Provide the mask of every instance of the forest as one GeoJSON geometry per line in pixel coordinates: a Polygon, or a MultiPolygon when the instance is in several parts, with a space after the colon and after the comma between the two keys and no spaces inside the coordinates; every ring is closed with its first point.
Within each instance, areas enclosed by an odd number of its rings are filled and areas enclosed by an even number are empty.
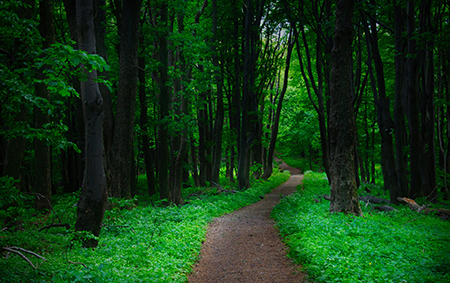
{"type": "Polygon", "coordinates": [[[0,1],[0,210],[1,282],[185,282],[197,258],[210,220],[255,202],[289,178],[289,173],[278,168],[278,157],[305,173],[304,182],[292,196],[283,198],[272,214],[290,250],[289,257],[302,264],[314,282],[402,282],[450,282],[450,189],[450,4],[443,0],[310,0],[40,0],[0,1]],[[355,248],[373,240],[373,246],[393,244],[373,253],[383,261],[365,260],[365,252],[355,248]],[[347,242],[323,231],[342,231],[335,223],[344,223],[343,234],[353,238],[350,249],[347,242]],[[361,200],[362,196],[382,198],[390,207],[385,211],[370,201],[361,200]],[[333,241],[347,250],[320,250],[333,241]],[[380,231],[378,237],[366,236],[373,231],[380,231]]]}

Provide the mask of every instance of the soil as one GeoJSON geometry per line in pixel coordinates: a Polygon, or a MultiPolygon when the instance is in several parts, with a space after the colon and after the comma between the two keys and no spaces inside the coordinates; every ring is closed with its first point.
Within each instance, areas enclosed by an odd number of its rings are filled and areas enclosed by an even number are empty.
{"type": "Polygon", "coordinates": [[[302,282],[307,282],[307,275],[300,271],[301,266],[295,265],[287,256],[287,248],[281,240],[278,231],[274,225],[274,221],[269,217],[273,207],[280,201],[280,195],[286,196],[294,192],[297,185],[301,183],[303,175],[300,175],[300,170],[290,167],[281,160],[280,169],[291,171],[291,176],[289,180],[275,189],[270,193],[265,195],[261,201],[216,219],[210,225],[201,251],[200,260],[195,266],[193,272],[188,278],[189,283],[204,282],[302,282]]]}

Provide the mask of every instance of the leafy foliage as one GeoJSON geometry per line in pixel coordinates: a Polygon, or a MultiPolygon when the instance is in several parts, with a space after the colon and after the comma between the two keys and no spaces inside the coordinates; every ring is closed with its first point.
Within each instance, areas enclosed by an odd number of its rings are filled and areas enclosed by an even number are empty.
{"type": "Polygon", "coordinates": [[[450,229],[450,224],[434,216],[420,215],[402,206],[396,206],[397,211],[391,212],[377,212],[370,206],[361,203],[365,217],[357,217],[341,214],[329,214],[329,202],[319,197],[324,194],[329,194],[328,182],[324,173],[314,173],[310,171],[305,174],[303,188],[299,187],[296,193],[284,199],[275,208],[272,215],[276,220],[284,237],[290,249],[290,256],[298,262],[304,265],[309,275],[317,282],[448,282],[450,278],[450,253],[448,233],[450,229]]]}

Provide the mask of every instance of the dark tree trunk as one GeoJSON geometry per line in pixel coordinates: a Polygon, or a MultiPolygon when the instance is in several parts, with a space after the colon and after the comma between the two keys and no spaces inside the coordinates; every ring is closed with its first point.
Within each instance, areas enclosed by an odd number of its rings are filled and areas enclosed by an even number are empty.
{"type": "Polygon", "coordinates": [[[409,128],[410,162],[410,188],[409,197],[413,199],[422,196],[422,181],[420,157],[421,153],[420,136],[419,102],[419,93],[417,78],[417,65],[415,57],[416,52],[414,35],[415,29],[415,15],[414,0],[409,0],[407,4],[407,53],[404,71],[403,90],[403,99],[406,104],[405,110],[406,109],[409,128]]]}
{"type": "Polygon", "coordinates": [[[170,156],[169,145],[169,136],[167,120],[169,116],[169,110],[171,99],[171,94],[170,89],[167,85],[168,79],[168,63],[169,65],[168,56],[167,38],[168,32],[168,9],[167,4],[161,4],[160,17],[160,23],[162,31],[159,36],[159,52],[161,65],[158,66],[160,77],[160,93],[159,102],[160,106],[159,113],[159,119],[160,123],[158,133],[159,131],[158,146],[158,176],[160,199],[167,199],[168,202],[171,198],[171,194],[169,188],[169,181],[168,177],[170,156]]]}
{"type": "MultiPolygon", "coordinates": [[[[366,37],[366,43],[369,56],[367,65],[371,81],[372,90],[374,97],[375,106],[377,111],[377,120],[380,131],[381,139],[381,162],[385,189],[390,192],[390,199],[392,203],[397,203],[397,197],[402,197],[401,192],[397,186],[398,182],[395,161],[394,147],[392,135],[394,124],[390,114],[390,102],[386,95],[386,91],[382,61],[378,46],[378,39],[376,25],[376,21],[373,19],[370,20],[371,30],[370,32],[367,25],[367,21],[363,18],[366,37]],[[376,82],[372,67],[372,53],[376,71],[376,82]]],[[[371,4],[375,5],[374,0],[371,4]]]]}
{"type": "Polygon", "coordinates": [[[222,154],[222,142],[224,119],[223,90],[222,92],[223,79],[219,71],[218,54],[216,44],[218,44],[218,41],[216,41],[217,35],[217,0],[212,0],[212,9],[213,7],[212,15],[213,23],[212,32],[213,36],[212,43],[212,56],[213,64],[216,70],[214,75],[217,89],[217,98],[216,117],[214,127],[214,139],[213,156],[212,181],[219,184],[219,175],[221,166],[222,154]]]}
{"type": "Polygon", "coordinates": [[[396,168],[398,179],[397,187],[399,195],[408,196],[407,164],[407,161],[404,149],[407,145],[405,117],[405,112],[402,95],[404,62],[404,58],[403,36],[402,37],[403,29],[403,9],[399,6],[394,6],[395,28],[395,46],[396,50],[395,63],[395,93],[394,116],[395,150],[396,148],[396,168]]]}
{"type": "Polygon", "coordinates": [[[330,212],[343,212],[347,214],[362,215],[357,194],[356,181],[354,170],[354,151],[356,130],[355,119],[353,111],[351,90],[352,91],[351,79],[352,73],[352,53],[353,25],[352,21],[353,9],[353,0],[338,0],[336,6],[336,19],[334,41],[331,57],[332,69],[331,87],[330,108],[330,153],[331,193],[330,212]]]}
{"type": "MultiPolygon", "coordinates": [[[[172,159],[171,171],[169,175],[170,176],[171,196],[170,202],[178,205],[182,204],[183,200],[182,198],[184,163],[187,156],[189,146],[188,143],[188,134],[187,127],[182,126],[182,129],[175,133],[176,137],[172,139],[173,148],[177,149],[172,159]]],[[[184,57],[184,53],[178,46],[177,51],[178,63],[181,76],[179,78],[175,78],[174,86],[175,86],[174,108],[175,118],[175,122],[182,124],[180,117],[184,117],[188,116],[188,100],[186,96],[184,84],[186,80],[185,73],[186,69],[186,65],[184,57]]],[[[184,31],[184,12],[180,11],[177,16],[178,31],[181,35],[184,31]]]]}
{"type": "MultiPolygon", "coordinates": [[[[111,190],[112,174],[112,169],[111,150],[113,142],[114,132],[114,114],[112,104],[111,92],[105,84],[99,83],[99,89],[103,98],[104,116],[103,135],[105,150],[105,163],[104,163],[108,189],[111,190]]],[[[93,0],[94,10],[94,20],[96,43],[96,53],[101,56],[108,62],[107,53],[107,48],[105,40],[106,36],[106,0],[93,0]]],[[[107,80],[109,80],[109,71],[103,71],[98,73],[98,76],[102,76],[107,80]]],[[[120,18],[116,20],[120,23],[120,18]]],[[[109,195],[113,194],[110,190],[109,195]]]]}
{"type": "Polygon", "coordinates": [[[134,149],[133,145],[134,133],[134,118],[138,76],[138,49],[140,9],[142,0],[129,0],[123,2],[119,24],[120,47],[119,62],[119,79],[115,122],[112,148],[110,153],[111,167],[109,172],[111,180],[109,192],[111,196],[121,198],[131,198],[134,190],[135,170],[134,149]]]}
{"type": "MultiPolygon", "coordinates": [[[[422,185],[424,194],[430,201],[437,202],[436,177],[435,141],[436,136],[435,131],[434,90],[434,59],[433,52],[434,46],[433,41],[425,37],[423,40],[425,41],[424,48],[420,51],[419,56],[421,59],[421,66],[420,66],[422,81],[422,86],[421,91],[422,95],[420,104],[421,120],[421,147],[422,145],[421,156],[422,185]]],[[[433,29],[431,22],[431,1],[422,0],[420,8],[420,32],[423,34],[433,33],[433,29]]]]}
{"type": "MultiPolygon", "coordinates": [[[[94,69],[92,72],[84,71],[88,81],[81,82],[81,98],[83,102],[86,137],[85,147],[86,157],[86,164],[80,199],[77,206],[77,218],[75,226],[75,231],[86,231],[90,232],[95,236],[99,236],[107,200],[106,187],[106,179],[104,171],[103,154],[104,147],[103,142],[103,100],[96,81],[97,77],[97,73],[94,69]]],[[[93,5],[92,0],[78,0],[76,8],[78,31],[78,41],[80,48],[90,54],[96,54],[93,14],[93,5]]],[[[84,246],[89,247],[93,247],[97,246],[98,242],[92,239],[84,239],[84,246]]]]}
{"type": "Polygon", "coordinates": [[[206,186],[207,174],[207,162],[207,149],[208,139],[209,133],[208,135],[207,119],[208,115],[207,114],[207,106],[206,102],[207,98],[206,92],[202,91],[199,95],[199,99],[201,102],[200,108],[198,111],[198,125],[199,143],[198,147],[199,167],[199,178],[200,186],[206,186]]]}
{"type": "MultiPolygon", "coordinates": [[[[52,192],[51,175],[51,148],[47,144],[45,140],[41,140],[35,139],[35,171],[34,188],[36,192],[44,196],[44,198],[37,196],[35,202],[35,206],[37,210],[50,209],[50,204],[52,192]]],[[[42,37],[44,38],[43,47],[45,49],[55,42],[55,30],[53,20],[53,5],[51,0],[44,0],[40,2],[39,9],[40,18],[39,31],[42,37]]],[[[46,109],[41,109],[35,108],[35,126],[38,130],[51,121],[46,109]]],[[[50,101],[50,92],[44,84],[37,84],[36,87],[37,96],[50,101]]],[[[42,79],[45,75],[41,74],[42,79]]]]}
{"type": "Polygon", "coordinates": [[[155,181],[153,161],[150,150],[150,140],[148,123],[149,121],[148,115],[146,90],[145,81],[145,47],[144,38],[141,32],[140,41],[141,51],[140,55],[138,59],[139,68],[138,72],[139,86],[140,115],[140,121],[142,132],[142,147],[146,172],[147,180],[147,187],[149,196],[156,194],[156,190],[155,181]]]}
{"type": "Polygon", "coordinates": [[[244,69],[243,84],[242,107],[240,113],[241,118],[240,127],[238,161],[238,172],[237,176],[239,188],[242,189],[249,187],[249,182],[248,169],[249,165],[247,161],[249,153],[249,147],[247,138],[249,126],[249,119],[248,114],[250,98],[250,88],[251,64],[250,59],[252,35],[253,9],[252,0],[247,0],[245,4],[244,36],[244,69]]]}
{"type": "MultiPolygon", "coordinates": [[[[70,120],[69,129],[69,140],[77,144],[80,151],[78,154],[74,149],[69,149],[67,153],[68,157],[68,169],[67,167],[69,183],[65,185],[65,192],[73,192],[81,187],[83,179],[85,160],[84,161],[85,155],[85,133],[83,111],[81,100],[77,97],[69,97],[67,104],[68,104],[67,108],[69,112],[68,116],[70,120]]],[[[71,38],[74,42],[74,49],[79,49],[77,41],[78,41],[78,37],[76,13],[76,0],[64,0],[64,4],[71,38]]],[[[79,78],[75,75],[71,77],[71,82],[77,93],[81,93],[80,82],[79,78]]]]}

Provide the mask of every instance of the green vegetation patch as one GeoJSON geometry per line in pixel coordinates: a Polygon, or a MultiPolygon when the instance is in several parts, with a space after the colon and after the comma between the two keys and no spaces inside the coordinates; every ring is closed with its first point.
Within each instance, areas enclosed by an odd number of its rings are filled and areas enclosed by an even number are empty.
{"type": "Polygon", "coordinates": [[[159,207],[135,205],[136,200],[111,200],[111,209],[106,211],[105,217],[100,237],[99,246],[95,249],[86,249],[81,247],[81,243],[74,241],[76,234],[73,230],[76,217],[76,204],[79,194],[64,195],[54,199],[54,208],[62,222],[71,224],[71,229],[60,227],[53,227],[38,232],[39,227],[58,222],[53,214],[33,216],[32,209],[21,211],[22,215],[18,218],[22,224],[15,230],[1,230],[0,235],[0,247],[17,246],[38,253],[47,260],[38,259],[27,253],[27,257],[39,268],[34,269],[26,261],[15,254],[11,254],[6,258],[4,252],[0,260],[0,282],[185,282],[192,269],[193,264],[197,261],[208,224],[212,219],[258,201],[261,195],[266,194],[289,178],[289,173],[276,173],[266,182],[253,181],[252,187],[244,191],[224,194],[204,194],[187,200],[188,204],[181,206],[159,207]]]}
{"type": "Polygon", "coordinates": [[[315,282],[450,282],[450,223],[442,220],[435,216],[419,214],[410,210],[405,206],[393,206],[398,210],[391,212],[378,212],[371,206],[361,202],[364,217],[357,217],[341,214],[329,214],[329,201],[322,199],[321,195],[330,193],[327,179],[325,174],[306,172],[304,180],[303,189],[299,186],[297,192],[281,201],[275,208],[272,215],[277,222],[285,241],[290,249],[290,256],[297,262],[303,265],[315,282]]]}

